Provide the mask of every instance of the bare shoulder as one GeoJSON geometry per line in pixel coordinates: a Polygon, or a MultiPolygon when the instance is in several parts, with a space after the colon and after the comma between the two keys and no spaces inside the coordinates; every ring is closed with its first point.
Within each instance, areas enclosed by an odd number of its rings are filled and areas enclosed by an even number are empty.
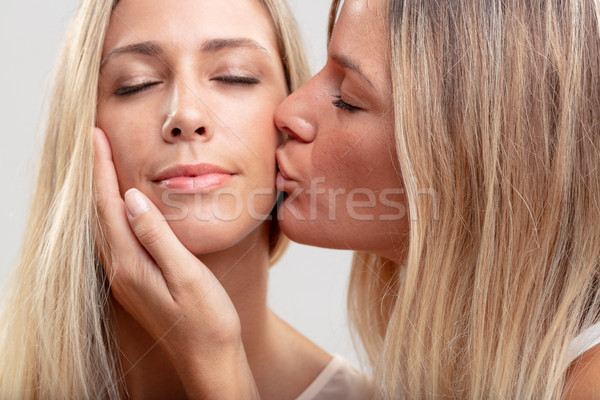
{"type": "Polygon", "coordinates": [[[584,400],[600,399],[600,345],[597,345],[589,350],[572,363],[567,373],[567,387],[564,398],[567,400],[584,400]]]}

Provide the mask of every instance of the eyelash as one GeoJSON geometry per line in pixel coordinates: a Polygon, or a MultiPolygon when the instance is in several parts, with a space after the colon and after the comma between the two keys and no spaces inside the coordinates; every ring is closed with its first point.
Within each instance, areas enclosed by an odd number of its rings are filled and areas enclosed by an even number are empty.
{"type": "MultiPolygon", "coordinates": [[[[162,82],[145,82],[140,84],[128,86],[121,87],[114,91],[115,96],[122,96],[131,95],[140,92],[149,88],[156,85],[160,84],[162,82]]],[[[221,82],[227,84],[251,85],[255,85],[261,82],[257,78],[241,76],[224,76],[215,78],[211,80],[221,82]]]]}
{"type": "Polygon", "coordinates": [[[336,107],[350,112],[354,112],[359,111],[362,109],[359,107],[357,107],[347,103],[341,99],[341,95],[335,95],[333,97],[337,100],[335,100],[331,103],[336,107]]]}
{"type": "Polygon", "coordinates": [[[252,77],[230,75],[232,76],[222,76],[214,78],[211,80],[221,82],[227,84],[253,85],[260,83],[259,79],[252,77]]]}
{"type": "Polygon", "coordinates": [[[129,95],[140,92],[156,85],[160,84],[162,82],[146,82],[135,85],[127,86],[126,86],[119,88],[114,91],[114,95],[119,96],[124,96],[129,95]]]}

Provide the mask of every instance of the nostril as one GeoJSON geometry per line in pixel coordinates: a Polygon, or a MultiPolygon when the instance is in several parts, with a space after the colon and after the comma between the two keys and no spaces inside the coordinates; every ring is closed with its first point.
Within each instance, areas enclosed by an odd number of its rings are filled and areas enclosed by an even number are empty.
{"type": "Polygon", "coordinates": [[[181,129],[177,128],[174,128],[172,131],[172,135],[175,136],[175,137],[180,135],[181,133],[181,129]]]}
{"type": "Polygon", "coordinates": [[[194,132],[200,135],[204,135],[206,130],[205,127],[201,127],[199,128],[194,132]]]}
{"type": "Polygon", "coordinates": [[[284,126],[280,128],[279,127],[279,131],[285,135],[286,136],[294,137],[296,136],[288,127],[284,126]]]}

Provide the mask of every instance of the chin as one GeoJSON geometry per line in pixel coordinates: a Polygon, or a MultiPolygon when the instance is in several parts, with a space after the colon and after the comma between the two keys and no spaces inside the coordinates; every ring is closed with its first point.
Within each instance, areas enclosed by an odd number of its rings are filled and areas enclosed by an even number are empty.
{"type": "Polygon", "coordinates": [[[331,224],[321,225],[318,220],[313,221],[307,220],[302,221],[297,219],[288,212],[283,212],[280,216],[279,225],[283,233],[291,240],[297,243],[318,247],[336,249],[349,249],[344,245],[344,241],[336,236],[335,227],[331,224]]]}
{"type": "Polygon", "coordinates": [[[231,248],[250,235],[264,222],[264,218],[269,215],[274,203],[274,199],[267,198],[255,202],[256,214],[251,214],[246,207],[241,207],[234,201],[228,201],[229,197],[225,196],[218,204],[218,209],[210,197],[202,198],[204,202],[198,202],[196,197],[183,196],[177,199],[176,206],[169,206],[160,201],[154,202],[181,243],[192,253],[197,256],[199,255],[220,252],[231,248]]]}
{"type": "Polygon", "coordinates": [[[299,220],[295,214],[283,207],[278,210],[278,223],[283,233],[291,240],[298,243],[320,247],[324,247],[322,244],[325,234],[321,231],[319,231],[316,221],[311,221],[307,216],[302,213],[300,213],[304,220],[299,220]]]}
{"type": "Polygon", "coordinates": [[[308,220],[299,220],[288,211],[283,211],[280,216],[279,225],[282,231],[288,238],[297,243],[324,248],[367,252],[377,254],[394,260],[398,257],[396,253],[398,249],[403,248],[407,242],[407,236],[399,236],[398,241],[393,243],[390,239],[391,234],[382,234],[390,229],[384,225],[375,225],[371,222],[357,223],[350,220],[341,219],[330,221],[326,215],[320,215],[312,221],[308,220]]]}
{"type": "Polygon", "coordinates": [[[257,229],[261,222],[249,220],[239,219],[235,221],[203,221],[193,218],[188,218],[175,221],[167,221],[174,233],[180,241],[195,256],[223,251],[233,247],[257,229]]]}

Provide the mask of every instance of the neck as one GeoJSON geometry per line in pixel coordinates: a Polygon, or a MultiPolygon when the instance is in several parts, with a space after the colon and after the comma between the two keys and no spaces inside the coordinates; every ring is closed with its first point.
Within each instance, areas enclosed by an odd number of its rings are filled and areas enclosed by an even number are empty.
{"type": "MultiPolygon", "coordinates": [[[[215,275],[227,292],[238,313],[242,328],[242,338],[251,368],[267,344],[272,317],[267,306],[267,291],[269,267],[269,250],[268,245],[269,225],[264,223],[235,245],[223,251],[197,256],[215,275]]],[[[111,297],[116,338],[119,346],[125,381],[130,398],[146,398],[149,393],[153,396],[164,394],[163,398],[185,398],[183,387],[172,365],[159,344],[111,297]]]]}
{"type": "MultiPolygon", "coordinates": [[[[296,398],[316,377],[332,357],[275,316],[267,307],[267,293],[269,266],[269,226],[265,222],[251,234],[226,251],[203,255],[198,258],[213,272],[227,292],[238,312],[242,329],[242,339],[248,362],[262,399],[296,398]]],[[[120,348],[120,359],[122,363],[129,398],[158,398],[181,399],[187,398],[182,384],[167,354],[129,314],[113,301],[116,338],[120,348]]]]}
{"type": "Polygon", "coordinates": [[[266,326],[269,314],[267,303],[267,294],[269,271],[269,225],[264,223],[252,233],[232,247],[224,251],[202,255],[198,257],[213,273],[227,292],[239,315],[242,327],[242,338],[244,342],[252,342],[261,337],[261,332],[256,331],[266,326]]]}

